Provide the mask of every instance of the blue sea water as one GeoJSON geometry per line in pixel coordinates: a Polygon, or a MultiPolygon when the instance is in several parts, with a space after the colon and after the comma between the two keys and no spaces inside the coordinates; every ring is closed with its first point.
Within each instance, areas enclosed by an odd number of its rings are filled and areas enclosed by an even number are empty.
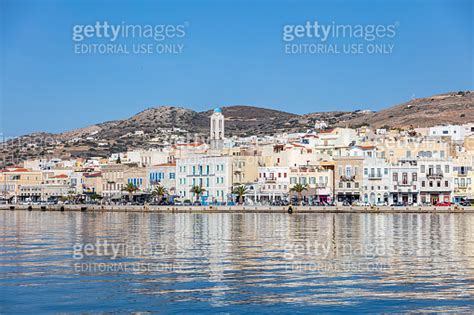
{"type": "Polygon", "coordinates": [[[103,213],[0,211],[0,313],[117,312],[202,313],[275,313],[356,312],[372,313],[389,312],[437,312],[474,313],[474,215],[470,214],[251,214],[190,214],[103,213]]]}

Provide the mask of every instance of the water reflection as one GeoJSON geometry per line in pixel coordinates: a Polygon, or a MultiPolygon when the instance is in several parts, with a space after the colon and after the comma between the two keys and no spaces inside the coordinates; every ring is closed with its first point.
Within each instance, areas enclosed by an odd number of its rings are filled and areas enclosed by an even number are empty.
{"type": "Polygon", "coordinates": [[[415,310],[467,312],[474,309],[474,215],[464,214],[269,214],[195,214],[77,213],[23,212],[2,211],[0,215],[0,279],[2,290],[0,301],[4,311],[154,311],[160,310],[225,312],[230,311],[332,311],[337,310],[356,311],[411,311],[415,310]]]}

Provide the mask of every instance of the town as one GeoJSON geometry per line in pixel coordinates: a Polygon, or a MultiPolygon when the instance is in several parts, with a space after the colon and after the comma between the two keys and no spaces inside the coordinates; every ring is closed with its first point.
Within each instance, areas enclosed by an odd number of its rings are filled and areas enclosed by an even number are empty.
{"type": "Polygon", "coordinates": [[[328,206],[332,205],[399,206],[425,205],[448,206],[455,204],[469,207],[474,201],[474,124],[436,126],[427,128],[397,129],[333,128],[324,121],[316,121],[313,129],[306,132],[239,138],[225,136],[225,118],[220,108],[215,108],[210,120],[209,141],[195,141],[168,143],[159,149],[135,150],[111,154],[108,158],[98,157],[69,159],[53,158],[42,158],[26,160],[19,165],[4,166],[0,173],[0,203],[33,205],[31,204],[174,205],[275,205],[328,206]]]}

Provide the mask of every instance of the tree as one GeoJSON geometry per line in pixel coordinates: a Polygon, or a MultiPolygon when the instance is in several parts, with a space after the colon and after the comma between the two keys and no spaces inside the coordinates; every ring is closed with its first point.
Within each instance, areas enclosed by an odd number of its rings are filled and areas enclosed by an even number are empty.
{"type": "Polygon", "coordinates": [[[205,189],[202,187],[196,185],[191,188],[190,192],[195,194],[196,196],[196,201],[199,201],[199,197],[205,192],[205,189]]]}
{"type": "Polygon", "coordinates": [[[296,192],[298,196],[298,203],[302,204],[301,203],[302,199],[302,195],[303,191],[309,190],[308,189],[308,185],[306,184],[302,185],[304,184],[297,183],[289,190],[292,192],[296,192]]]}
{"type": "Polygon", "coordinates": [[[157,196],[158,198],[158,202],[161,203],[163,197],[168,193],[166,189],[166,188],[161,185],[159,185],[153,190],[152,194],[153,196],[157,196]]]}
{"type": "Polygon", "coordinates": [[[248,190],[246,186],[244,185],[239,185],[235,187],[234,188],[233,193],[237,195],[238,197],[238,202],[240,205],[243,204],[243,197],[247,194],[248,190]]]}
{"type": "Polygon", "coordinates": [[[133,197],[133,193],[139,190],[137,186],[136,187],[133,183],[129,183],[123,188],[123,192],[124,191],[128,192],[129,196],[129,201],[132,201],[133,197]]]}

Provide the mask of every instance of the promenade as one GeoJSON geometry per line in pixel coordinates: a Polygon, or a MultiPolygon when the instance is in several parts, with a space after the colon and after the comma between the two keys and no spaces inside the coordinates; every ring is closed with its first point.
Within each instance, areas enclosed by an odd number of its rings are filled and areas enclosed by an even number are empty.
{"type": "MultiPolygon", "coordinates": [[[[44,206],[34,205],[30,206],[26,205],[0,205],[0,210],[19,211],[72,211],[95,212],[129,212],[164,213],[288,213],[290,206],[140,206],[96,205],[52,205],[44,206]]],[[[293,213],[474,213],[474,206],[466,207],[453,205],[440,207],[430,206],[411,206],[403,207],[381,206],[373,207],[361,206],[291,206],[291,212],[293,213]]]]}

